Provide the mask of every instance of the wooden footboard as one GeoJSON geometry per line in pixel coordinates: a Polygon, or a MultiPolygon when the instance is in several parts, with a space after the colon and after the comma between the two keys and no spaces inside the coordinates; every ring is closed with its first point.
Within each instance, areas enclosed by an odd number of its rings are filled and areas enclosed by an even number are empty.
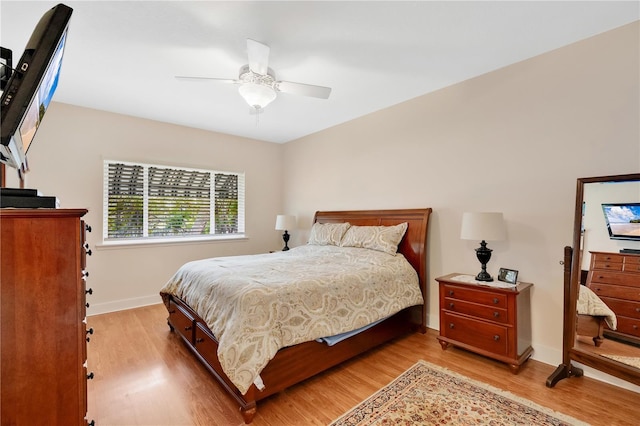
{"type": "Polygon", "coordinates": [[[255,415],[258,401],[274,394],[392,339],[421,329],[420,325],[411,321],[412,311],[421,307],[407,308],[383,322],[359,334],[332,346],[322,343],[312,341],[281,349],[260,374],[265,388],[261,391],[253,384],[245,394],[240,393],[223,371],[217,357],[218,342],[205,323],[185,302],[170,295],[163,295],[165,305],[169,311],[168,323],[171,329],[179,335],[189,348],[225,389],[238,403],[245,423],[250,423],[255,415]]]}
{"type": "Polygon", "coordinates": [[[313,221],[321,223],[336,222],[349,222],[353,225],[394,225],[404,222],[408,223],[407,231],[399,246],[399,250],[417,271],[424,301],[422,305],[410,307],[367,330],[332,346],[312,341],[281,349],[259,375],[264,383],[264,389],[260,390],[253,384],[244,395],[236,388],[223,371],[217,357],[218,342],[204,321],[183,301],[171,295],[161,293],[163,301],[169,313],[168,322],[170,328],[176,332],[196,356],[239,405],[245,423],[250,423],[254,418],[258,401],[276,393],[345,361],[385,342],[413,331],[426,332],[427,294],[427,240],[428,224],[431,208],[422,209],[327,212],[317,212],[313,221]]]}

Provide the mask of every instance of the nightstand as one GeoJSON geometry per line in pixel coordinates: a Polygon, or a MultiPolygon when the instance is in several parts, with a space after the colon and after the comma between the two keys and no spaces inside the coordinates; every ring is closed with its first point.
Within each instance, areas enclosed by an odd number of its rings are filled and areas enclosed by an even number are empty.
{"type": "MultiPolygon", "coordinates": [[[[472,277],[457,272],[436,279],[439,283],[440,319],[440,334],[438,338],[443,350],[453,345],[508,364],[513,373],[517,374],[522,364],[529,358],[533,351],[531,346],[530,291],[532,284],[520,282],[515,287],[505,288],[465,281],[474,281],[472,277]]],[[[497,285],[506,284],[497,281],[497,285]]]]}

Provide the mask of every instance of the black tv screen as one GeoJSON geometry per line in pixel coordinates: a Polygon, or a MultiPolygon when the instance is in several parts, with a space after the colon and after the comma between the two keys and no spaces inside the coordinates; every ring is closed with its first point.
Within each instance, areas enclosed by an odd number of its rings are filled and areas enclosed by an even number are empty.
{"type": "Polygon", "coordinates": [[[630,240],[640,241],[640,203],[632,202],[634,203],[603,203],[602,207],[606,222],[609,235],[611,239],[630,240]]]}
{"type": "Polygon", "coordinates": [[[72,9],[65,5],[58,4],[44,14],[36,26],[2,94],[0,102],[1,114],[0,137],[0,162],[25,172],[26,154],[55,92],[57,88],[72,9]]]}

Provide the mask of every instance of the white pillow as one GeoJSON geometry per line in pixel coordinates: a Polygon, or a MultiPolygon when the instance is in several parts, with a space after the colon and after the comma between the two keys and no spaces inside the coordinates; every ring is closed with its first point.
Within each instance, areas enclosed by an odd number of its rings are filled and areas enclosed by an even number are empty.
{"type": "Polygon", "coordinates": [[[351,226],[346,232],[342,239],[340,245],[344,247],[354,247],[365,248],[385,252],[394,255],[397,253],[398,246],[407,230],[408,224],[405,222],[400,224],[391,226],[351,226]]]}
{"type": "Polygon", "coordinates": [[[308,244],[315,245],[332,245],[339,246],[342,238],[351,225],[347,222],[343,223],[314,223],[310,233],[308,244]]]}

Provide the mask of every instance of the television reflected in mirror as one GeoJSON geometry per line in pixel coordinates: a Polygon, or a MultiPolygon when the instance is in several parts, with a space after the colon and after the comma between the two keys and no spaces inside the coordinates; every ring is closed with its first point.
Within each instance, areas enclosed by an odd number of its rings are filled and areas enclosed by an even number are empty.
{"type": "Polygon", "coordinates": [[[635,202],[631,203],[606,203],[601,204],[604,215],[608,232],[611,239],[624,240],[635,240],[640,241],[640,203],[635,202]]]}

